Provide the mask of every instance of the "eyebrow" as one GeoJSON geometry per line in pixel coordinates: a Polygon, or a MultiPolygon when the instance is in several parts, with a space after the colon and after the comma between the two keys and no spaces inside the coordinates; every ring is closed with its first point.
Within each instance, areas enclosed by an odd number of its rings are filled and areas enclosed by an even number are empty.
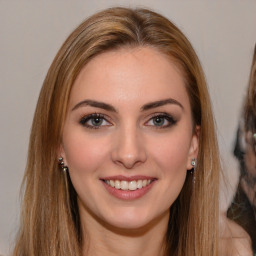
{"type": "MultiPolygon", "coordinates": [[[[80,107],[85,106],[90,106],[103,109],[109,111],[113,112],[118,113],[118,112],[112,105],[102,102],[91,100],[84,100],[80,102],[73,107],[72,110],[73,111],[80,107]]],[[[170,98],[166,99],[153,102],[148,103],[144,105],[141,107],[141,111],[144,111],[148,110],[162,106],[169,104],[173,104],[177,105],[183,109],[184,109],[183,105],[181,103],[174,99],[170,98]]]]}
{"type": "Polygon", "coordinates": [[[73,111],[78,108],[84,106],[90,106],[103,109],[109,111],[118,113],[117,112],[117,111],[114,107],[109,104],[102,102],[91,100],[84,100],[80,102],[73,107],[72,110],[73,111]]]}
{"type": "Polygon", "coordinates": [[[161,100],[145,104],[145,105],[141,107],[141,110],[144,111],[154,108],[155,108],[169,104],[173,104],[177,105],[183,109],[184,109],[183,105],[181,103],[174,99],[170,98],[162,100],[161,100]]]}

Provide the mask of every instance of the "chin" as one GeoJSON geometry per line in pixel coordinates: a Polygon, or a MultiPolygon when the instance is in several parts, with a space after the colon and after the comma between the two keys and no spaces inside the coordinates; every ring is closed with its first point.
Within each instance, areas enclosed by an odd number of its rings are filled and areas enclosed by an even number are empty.
{"type": "Polygon", "coordinates": [[[168,222],[169,216],[169,210],[163,213],[157,213],[153,214],[149,210],[144,212],[139,212],[139,211],[135,209],[131,211],[128,211],[127,209],[123,211],[120,211],[118,214],[116,213],[112,215],[108,215],[108,216],[109,217],[104,219],[105,224],[104,225],[110,229],[117,230],[115,231],[122,232],[130,233],[137,232],[141,232],[145,231],[150,227],[151,229],[153,225],[160,222],[164,219],[168,222]]]}

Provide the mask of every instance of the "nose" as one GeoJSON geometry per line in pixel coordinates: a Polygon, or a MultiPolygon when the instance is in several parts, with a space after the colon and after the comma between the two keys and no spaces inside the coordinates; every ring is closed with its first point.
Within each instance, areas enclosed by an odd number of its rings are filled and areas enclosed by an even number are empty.
{"type": "Polygon", "coordinates": [[[115,140],[114,147],[112,151],[112,158],[113,162],[126,168],[127,169],[132,169],[138,166],[146,161],[147,157],[145,146],[145,143],[143,143],[143,136],[140,136],[139,132],[138,132],[137,128],[131,128],[127,127],[121,130],[120,130],[118,135],[116,137],[115,135],[115,140]]]}

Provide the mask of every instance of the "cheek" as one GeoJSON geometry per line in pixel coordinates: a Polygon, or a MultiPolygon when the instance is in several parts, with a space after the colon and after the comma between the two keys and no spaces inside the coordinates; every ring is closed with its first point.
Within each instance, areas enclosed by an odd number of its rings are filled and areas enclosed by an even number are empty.
{"type": "Polygon", "coordinates": [[[99,140],[90,136],[86,136],[80,133],[77,134],[73,133],[72,135],[64,137],[67,139],[63,142],[64,148],[67,164],[70,170],[74,170],[77,172],[82,172],[84,175],[88,172],[93,172],[102,162],[107,157],[108,147],[108,143],[103,140],[99,140]]]}
{"type": "Polygon", "coordinates": [[[153,143],[155,146],[151,151],[151,153],[154,157],[156,162],[160,165],[161,169],[168,174],[173,173],[171,174],[175,174],[181,171],[186,173],[187,169],[187,164],[189,152],[190,141],[188,137],[189,136],[182,136],[178,134],[175,136],[171,136],[160,139],[159,138],[153,143]]]}
{"type": "Polygon", "coordinates": [[[176,199],[180,193],[185,181],[187,173],[187,165],[189,150],[190,142],[189,138],[182,136],[177,135],[164,140],[160,144],[159,142],[158,148],[155,152],[155,161],[158,165],[161,170],[161,174],[160,179],[165,181],[162,188],[163,196],[165,204],[169,208],[176,199]]]}
{"type": "Polygon", "coordinates": [[[153,159],[152,167],[156,164],[155,168],[160,171],[158,172],[159,178],[159,184],[161,184],[161,189],[159,189],[159,196],[154,204],[160,204],[160,207],[163,207],[165,210],[170,208],[170,207],[177,198],[181,191],[185,181],[187,173],[187,163],[189,147],[188,146],[188,141],[183,141],[184,137],[180,138],[182,137],[178,136],[171,136],[162,140],[158,138],[154,143],[156,147],[151,149],[151,155],[153,159]],[[180,143],[182,139],[183,143],[180,143]],[[186,142],[186,145],[183,144],[186,142]]]}

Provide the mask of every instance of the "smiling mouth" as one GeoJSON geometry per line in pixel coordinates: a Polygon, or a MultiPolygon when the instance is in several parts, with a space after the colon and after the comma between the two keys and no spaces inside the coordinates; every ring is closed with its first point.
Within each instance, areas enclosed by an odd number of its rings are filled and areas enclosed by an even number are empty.
{"type": "Polygon", "coordinates": [[[156,180],[157,179],[144,179],[127,181],[125,180],[112,180],[114,179],[107,180],[103,179],[102,181],[106,182],[105,183],[113,188],[120,190],[127,191],[133,191],[141,189],[146,187],[152,183],[152,182],[156,180]]]}
{"type": "Polygon", "coordinates": [[[129,200],[127,201],[138,199],[142,197],[150,191],[158,179],[154,177],[137,175],[128,177],[126,176],[120,175],[116,175],[118,176],[112,176],[99,178],[108,192],[115,197],[122,200],[129,200]]]}

